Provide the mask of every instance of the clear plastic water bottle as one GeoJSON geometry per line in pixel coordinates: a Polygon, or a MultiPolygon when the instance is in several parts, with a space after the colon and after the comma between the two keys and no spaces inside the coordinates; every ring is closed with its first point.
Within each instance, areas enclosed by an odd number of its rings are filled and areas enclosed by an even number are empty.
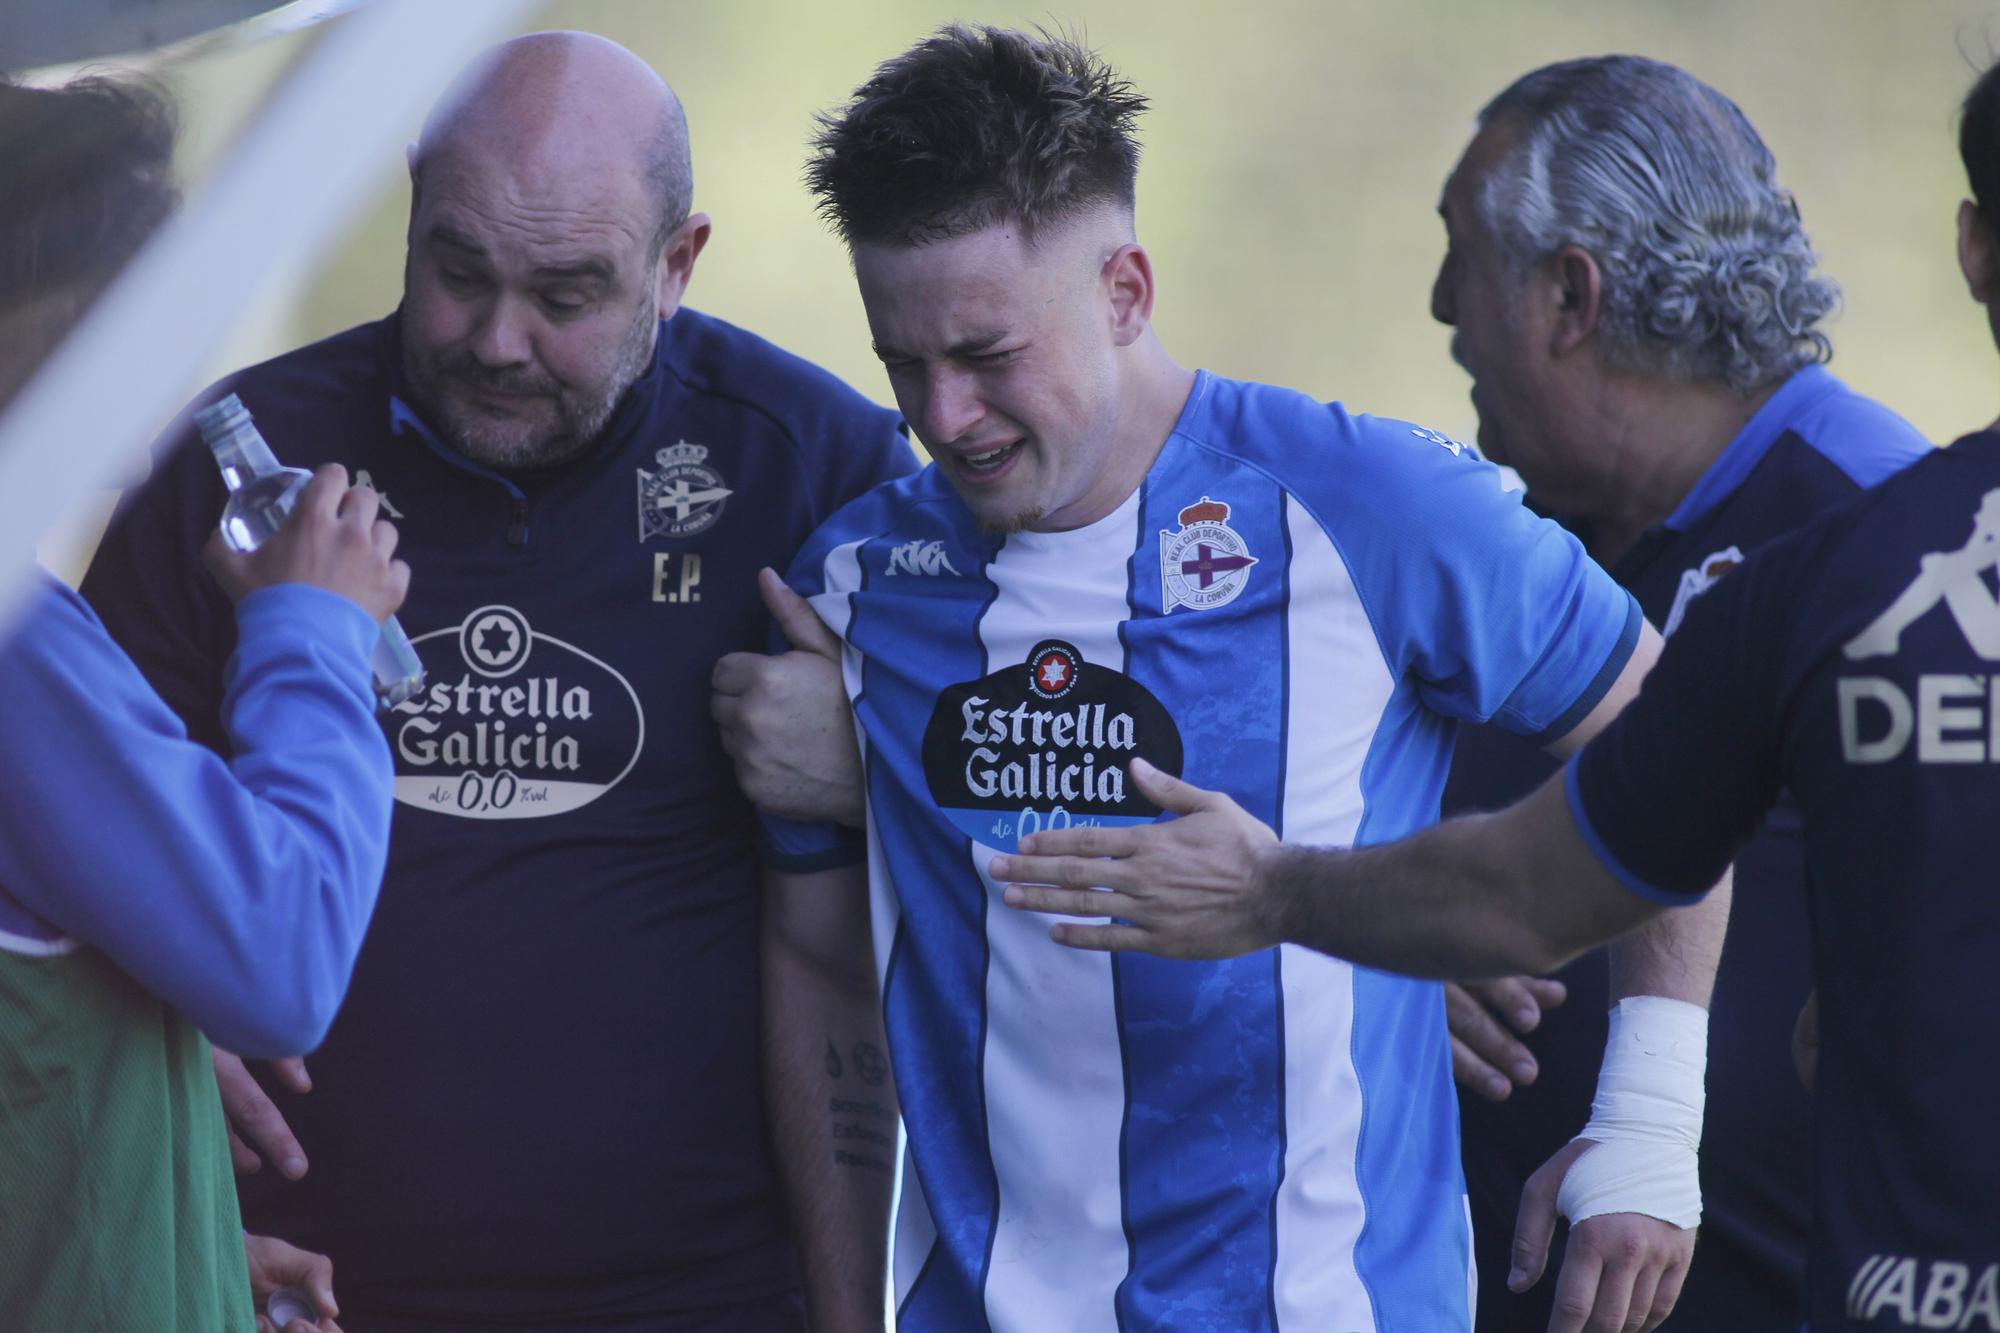
{"type": "MultiPolygon", "coordinates": [[[[313,475],[305,470],[281,466],[238,397],[234,393],[194,414],[194,423],[213,453],[229,492],[221,523],[224,539],[234,550],[253,551],[278,530],[292,508],[299,490],[313,475]]],[[[423,685],[423,666],[399,622],[392,616],[384,622],[371,661],[379,708],[390,709],[413,696],[423,685]]]]}

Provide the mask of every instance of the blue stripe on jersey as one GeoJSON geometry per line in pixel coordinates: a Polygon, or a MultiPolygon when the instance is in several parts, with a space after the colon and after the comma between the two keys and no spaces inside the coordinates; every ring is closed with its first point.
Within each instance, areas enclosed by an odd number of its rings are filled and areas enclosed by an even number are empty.
{"type": "Polygon", "coordinates": [[[1628,594],[1624,626],[1613,649],[1591,681],[1564,712],[1539,732],[1527,738],[1533,744],[1544,747],[1561,739],[1583,722],[1610,691],[1631,657],[1644,625],[1644,616],[1637,600],[1628,594]]]}
{"type": "MultiPolygon", "coordinates": [[[[1272,1327],[1271,1277],[1275,1253],[1269,1217],[1281,1172],[1283,1031],[1272,959],[1261,953],[1223,962],[1194,963],[1124,953],[1114,958],[1130,1111],[1121,1155],[1132,1266],[1115,1299],[1122,1326],[1245,1331],[1272,1327]]],[[[1271,703],[1284,689],[1282,492],[1269,478],[1228,458],[1190,447],[1178,437],[1169,442],[1142,498],[1139,551],[1130,565],[1133,618],[1125,627],[1129,673],[1144,680],[1197,745],[1185,757],[1185,777],[1198,786],[1226,791],[1260,821],[1275,823],[1280,803],[1282,717],[1271,703]],[[1206,497],[1229,504],[1228,523],[1258,560],[1236,600],[1213,608],[1161,610],[1161,535],[1180,531],[1179,511],[1206,497]]]]}
{"type": "MultiPolygon", "coordinates": [[[[983,1293],[998,1218],[999,1186],[989,1149],[982,1063],[986,1033],[986,978],[990,957],[984,929],[985,889],[972,867],[970,839],[926,836],[899,821],[882,821],[876,826],[885,859],[899,877],[925,877],[937,891],[901,896],[901,912],[884,980],[884,1020],[905,1118],[929,1125],[944,1151],[911,1157],[938,1233],[934,1248],[899,1310],[899,1319],[912,1329],[987,1329],[983,1293]],[[967,1104],[968,1092],[977,1114],[972,1122],[952,1110],[967,1104]],[[924,1059],[895,1060],[898,1051],[921,1053],[924,1059]],[[948,1262],[936,1263],[938,1249],[947,1251],[948,1262]]],[[[869,735],[891,734],[888,718],[928,716],[935,696],[910,687],[912,682],[977,679],[988,671],[977,626],[998,590],[991,586],[983,603],[939,598],[915,634],[909,621],[863,615],[867,600],[857,595],[847,638],[864,656],[862,687],[854,711],[869,735]]],[[[877,537],[858,551],[863,591],[887,561],[891,539],[877,537]]],[[[870,802],[880,808],[894,800],[894,779],[882,769],[900,758],[889,754],[869,770],[870,802]]],[[[897,590],[905,596],[924,596],[938,585],[913,578],[897,590]]],[[[903,779],[912,790],[922,790],[921,773],[903,779]]],[[[918,765],[916,753],[899,756],[918,765]]]]}
{"type": "MultiPolygon", "coordinates": [[[[1278,1102],[1277,1125],[1278,1170],[1268,1211],[1271,1240],[1270,1266],[1267,1277],[1267,1301],[1272,1328],[1278,1327],[1277,1281],[1279,1190],[1284,1181],[1289,1149],[1286,1120],[1286,1062],[1283,960],[1282,949],[1270,950],[1273,990],[1276,1006],[1276,1030],[1280,1034],[1276,1049],[1278,1102]]],[[[1283,564],[1280,594],[1282,606],[1291,607],[1291,571],[1294,552],[1291,533],[1290,494],[1280,491],[1278,531],[1282,540],[1283,564]]],[[[1280,719],[1290,719],[1291,693],[1291,655],[1290,614],[1280,618],[1280,719]]],[[[1282,839],[1284,835],[1284,783],[1289,764],[1288,743],[1290,728],[1282,722],[1278,740],[1278,789],[1272,829],[1282,839]]]]}
{"type": "Polygon", "coordinates": [[[1458,1151],[1457,1107],[1453,1095],[1441,988],[1437,985],[1355,967],[1353,974],[1354,1012],[1352,1051],[1365,1106],[1357,1151],[1356,1176],[1367,1218],[1354,1252],[1355,1267],[1387,1329],[1407,1327],[1467,1328],[1472,1318],[1466,1301],[1470,1235],[1461,1217],[1444,1226],[1433,1213],[1438,1198],[1462,1198],[1465,1190],[1458,1151]]]}
{"type": "MultiPolygon", "coordinates": [[[[1410,1326],[1469,1329],[1472,1319],[1466,1287],[1470,1261],[1470,1232],[1460,1217],[1444,1223],[1434,1213],[1438,1198],[1463,1198],[1465,1189],[1458,1149],[1458,1122],[1440,985],[1356,967],[1353,971],[1354,1018],[1350,1050],[1364,1104],[1354,1170],[1367,1217],[1354,1249],[1355,1268],[1386,1330],[1410,1326]]],[[[1424,707],[1415,687],[1406,680],[1396,687],[1361,771],[1366,808],[1355,835],[1356,847],[1395,839],[1435,823],[1450,751],[1450,740],[1436,735],[1454,725],[1424,707]]]]}

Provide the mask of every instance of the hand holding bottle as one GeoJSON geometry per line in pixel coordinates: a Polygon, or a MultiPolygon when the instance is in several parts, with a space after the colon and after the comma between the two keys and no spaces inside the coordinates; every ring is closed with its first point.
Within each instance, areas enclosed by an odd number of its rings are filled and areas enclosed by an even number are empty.
{"type": "MultiPolygon", "coordinates": [[[[401,705],[423,687],[423,665],[393,612],[407,589],[408,570],[390,559],[397,535],[391,525],[374,519],[380,498],[372,489],[348,490],[345,470],[333,464],[322,468],[319,477],[280,464],[238,396],[231,394],[194,414],[194,423],[213,454],[229,494],[223,510],[219,534],[206,555],[226,587],[255,570],[264,582],[302,581],[326,586],[356,601],[375,616],[382,629],[370,657],[378,707],[386,709],[401,705]],[[277,559],[277,566],[289,571],[282,577],[271,577],[258,562],[235,562],[216,547],[218,542],[234,552],[256,552],[289,526],[286,519],[307,489],[327,477],[329,468],[337,480],[328,483],[332,518],[365,533],[388,573],[402,572],[387,586],[377,586],[362,565],[346,569],[341,562],[363,556],[363,550],[350,544],[347,550],[318,550],[319,544],[340,535],[339,529],[324,530],[324,514],[314,521],[321,526],[292,539],[300,544],[277,559]],[[356,589],[330,585],[302,570],[317,570],[320,574],[362,578],[356,589]]],[[[257,583],[234,587],[233,597],[257,583]]]]}
{"type": "Polygon", "coordinates": [[[337,593],[359,604],[379,623],[391,616],[404,600],[411,572],[405,563],[392,558],[399,534],[390,522],[378,518],[379,496],[369,487],[349,487],[346,470],[338,464],[326,464],[299,488],[288,517],[272,536],[252,551],[231,550],[219,531],[211,538],[203,557],[233,600],[259,587],[288,582],[306,583],[337,593]]]}

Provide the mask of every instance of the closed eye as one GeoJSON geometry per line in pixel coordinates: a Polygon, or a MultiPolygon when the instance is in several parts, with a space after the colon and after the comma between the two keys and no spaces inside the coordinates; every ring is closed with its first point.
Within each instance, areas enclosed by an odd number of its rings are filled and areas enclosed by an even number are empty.
{"type": "Polygon", "coordinates": [[[561,316],[580,314],[591,304],[588,299],[573,293],[545,293],[540,296],[542,304],[552,313],[561,316]]]}

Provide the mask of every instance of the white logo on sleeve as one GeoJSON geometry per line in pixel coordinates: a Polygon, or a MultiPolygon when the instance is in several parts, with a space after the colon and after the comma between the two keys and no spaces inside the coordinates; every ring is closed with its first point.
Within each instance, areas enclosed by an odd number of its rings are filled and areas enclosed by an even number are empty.
{"type": "Polygon", "coordinates": [[[1410,433],[1418,438],[1437,445],[1445,449],[1455,457],[1463,455],[1466,451],[1467,446],[1437,431],[1420,427],[1413,427],[1410,433]]]}
{"type": "Polygon", "coordinates": [[[1744,557],[1739,548],[1733,545],[1723,550],[1706,556],[1693,568],[1682,572],[1674,601],[1662,629],[1662,637],[1670,637],[1680,625],[1688,606],[1694,598],[1714,587],[1723,576],[1743,561],[1744,557]]]}
{"type": "Polygon", "coordinates": [[[912,575],[935,576],[945,573],[957,575],[957,571],[950,562],[942,540],[924,541],[920,539],[902,543],[891,550],[887,570],[888,575],[912,575]]]}

